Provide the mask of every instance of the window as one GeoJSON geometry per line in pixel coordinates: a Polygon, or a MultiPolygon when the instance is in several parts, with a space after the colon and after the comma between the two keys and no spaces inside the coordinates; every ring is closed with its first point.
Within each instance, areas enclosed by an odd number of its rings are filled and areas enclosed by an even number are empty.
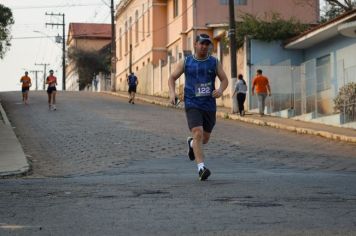
{"type": "Polygon", "coordinates": [[[177,17],[178,15],[178,4],[179,0],[173,0],[173,17],[177,17]]]}
{"type": "Polygon", "coordinates": [[[147,7],[147,36],[151,35],[150,34],[150,11],[149,0],[148,0],[147,7]]]}
{"type": "Polygon", "coordinates": [[[330,89],[331,87],[330,67],[330,55],[325,55],[327,56],[320,57],[316,59],[316,72],[317,92],[319,92],[330,89]]]}
{"type": "Polygon", "coordinates": [[[145,36],[145,4],[143,4],[142,7],[142,40],[144,40],[145,36]]]}
{"type": "Polygon", "coordinates": [[[130,16],[129,21],[129,43],[131,46],[132,42],[132,19],[130,16]]]}
{"type": "MultiPolygon", "coordinates": [[[[234,5],[247,5],[247,0],[234,0],[234,5]]],[[[220,0],[220,4],[223,5],[227,5],[229,4],[229,0],[220,0]]]]}
{"type": "Polygon", "coordinates": [[[128,29],[127,20],[125,23],[125,53],[129,52],[128,51],[128,29]]]}
{"type": "Polygon", "coordinates": [[[119,58],[123,57],[122,56],[122,30],[120,27],[119,32],[119,58]]]}
{"type": "Polygon", "coordinates": [[[137,45],[139,42],[139,30],[138,26],[139,28],[138,23],[138,11],[136,11],[135,16],[135,41],[137,45]]]}

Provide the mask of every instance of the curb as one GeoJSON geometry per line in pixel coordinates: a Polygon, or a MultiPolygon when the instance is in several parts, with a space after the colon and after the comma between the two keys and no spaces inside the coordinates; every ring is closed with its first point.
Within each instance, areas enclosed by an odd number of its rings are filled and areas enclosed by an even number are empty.
{"type": "MultiPolygon", "coordinates": [[[[285,125],[273,122],[260,120],[251,118],[243,117],[225,112],[217,111],[217,117],[221,118],[226,119],[236,120],[244,122],[261,126],[266,126],[270,127],[289,131],[294,132],[298,134],[307,134],[321,137],[337,141],[342,141],[356,144],[356,137],[337,134],[332,133],[327,131],[322,131],[306,128],[300,128],[293,126],[285,125]]],[[[135,99],[149,103],[166,107],[176,108],[169,104],[154,100],[138,97],[135,98],[135,99]]],[[[127,96],[113,92],[103,92],[103,93],[120,97],[127,98],[127,96]]],[[[175,107],[178,109],[183,109],[183,107],[175,107]]]]}
{"type": "MultiPolygon", "coordinates": [[[[4,157],[6,162],[6,156],[7,158],[7,162],[9,162],[9,155],[12,161],[14,157],[15,159],[15,168],[11,167],[9,168],[13,170],[0,171],[0,178],[3,178],[21,176],[25,175],[30,172],[31,168],[28,160],[26,157],[22,147],[18,139],[4,110],[0,101],[0,111],[3,121],[5,125],[5,129],[8,130],[7,133],[9,135],[8,139],[12,139],[16,148],[10,150],[11,154],[3,156],[4,157]]],[[[6,130],[5,133],[6,135],[6,130]]]]}
{"type": "Polygon", "coordinates": [[[242,121],[248,123],[255,124],[261,126],[266,126],[274,128],[281,129],[297,133],[298,134],[307,134],[321,137],[338,141],[342,141],[352,143],[356,143],[356,137],[350,136],[342,135],[331,133],[327,131],[322,131],[306,128],[297,128],[299,127],[285,125],[273,122],[254,119],[243,117],[241,117],[237,115],[231,114],[224,112],[217,112],[217,115],[222,118],[229,118],[229,119],[242,121]]]}
{"type": "Polygon", "coordinates": [[[0,112],[3,120],[6,126],[7,126],[11,127],[11,123],[10,123],[4,110],[2,106],[1,101],[0,102],[0,112]]]}

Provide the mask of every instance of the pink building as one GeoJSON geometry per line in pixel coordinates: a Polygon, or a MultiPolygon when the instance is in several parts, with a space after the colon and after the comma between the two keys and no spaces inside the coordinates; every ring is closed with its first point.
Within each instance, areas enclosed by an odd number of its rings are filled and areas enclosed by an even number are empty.
{"type": "MultiPolygon", "coordinates": [[[[200,33],[208,33],[214,40],[213,54],[222,60],[220,38],[225,35],[228,24],[228,0],[121,0],[116,9],[116,41],[117,49],[116,53],[118,60],[116,66],[116,90],[127,90],[126,77],[130,69],[137,74],[140,81],[138,92],[142,93],[166,96],[168,89],[166,81],[170,73],[174,68],[175,62],[183,58],[185,54],[193,53],[195,36],[200,33]]],[[[285,18],[293,17],[304,23],[315,24],[319,18],[319,0],[235,0],[235,16],[238,22],[240,14],[248,13],[260,16],[270,12],[276,12],[285,18]]],[[[228,75],[230,66],[228,60],[224,60],[223,65],[228,75]]]]}

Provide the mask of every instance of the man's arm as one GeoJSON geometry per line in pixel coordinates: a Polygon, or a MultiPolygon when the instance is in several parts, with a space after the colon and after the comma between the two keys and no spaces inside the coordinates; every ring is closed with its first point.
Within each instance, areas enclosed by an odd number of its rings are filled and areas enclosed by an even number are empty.
{"type": "Polygon", "coordinates": [[[254,96],[255,84],[255,78],[252,83],[252,89],[251,87],[252,96],[254,96]]]}
{"type": "Polygon", "coordinates": [[[220,87],[216,90],[214,90],[212,95],[213,95],[214,98],[218,98],[222,96],[224,92],[228,85],[228,80],[226,75],[224,71],[220,62],[218,62],[217,69],[217,75],[221,83],[220,82],[220,87]]]}
{"type": "Polygon", "coordinates": [[[168,81],[170,102],[173,105],[175,105],[175,99],[176,95],[175,90],[175,81],[183,74],[184,70],[184,60],[182,60],[178,63],[177,67],[173,73],[171,73],[171,74],[168,81]]]}

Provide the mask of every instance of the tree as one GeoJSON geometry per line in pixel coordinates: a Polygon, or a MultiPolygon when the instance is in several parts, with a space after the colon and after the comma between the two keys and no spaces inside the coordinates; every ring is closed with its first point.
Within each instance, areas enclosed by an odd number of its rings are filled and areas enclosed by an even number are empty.
{"type": "Polygon", "coordinates": [[[325,22],[334,18],[344,13],[352,10],[356,8],[356,1],[354,0],[346,0],[342,1],[334,0],[325,0],[326,4],[322,10],[321,11],[321,22],[325,22]]]}
{"type": "Polygon", "coordinates": [[[293,18],[286,20],[282,19],[278,13],[272,13],[270,14],[266,14],[264,19],[261,19],[250,14],[246,14],[242,16],[242,21],[237,23],[236,37],[237,43],[238,48],[242,47],[245,39],[245,36],[249,36],[254,39],[268,42],[276,40],[285,40],[292,37],[297,35],[307,29],[308,25],[303,24],[293,18]]]}
{"type": "Polygon", "coordinates": [[[76,70],[78,71],[79,81],[79,89],[82,90],[89,84],[91,84],[93,79],[94,74],[98,74],[100,72],[106,73],[110,73],[110,57],[111,57],[109,45],[98,51],[88,51],[75,48],[69,48],[68,53],[68,58],[74,62],[76,70]]]}
{"type": "Polygon", "coordinates": [[[7,50],[11,46],[10,42],[11,38],[10,32],[10,28],[14,23],[14,21],[11,9],[4,6],[5,5],[0,4],[0,59],[3,59],[7,50]]]}
{"type": "Polygon", "coordinates": [[[338,95],[335,97],[334,102],[335,105],[334,108],[339,111],[345,115],[345,121],[351,121],[355,120],[356,116],[356,84],[355,82],[351,82],[340,88],[338,95]]]}

